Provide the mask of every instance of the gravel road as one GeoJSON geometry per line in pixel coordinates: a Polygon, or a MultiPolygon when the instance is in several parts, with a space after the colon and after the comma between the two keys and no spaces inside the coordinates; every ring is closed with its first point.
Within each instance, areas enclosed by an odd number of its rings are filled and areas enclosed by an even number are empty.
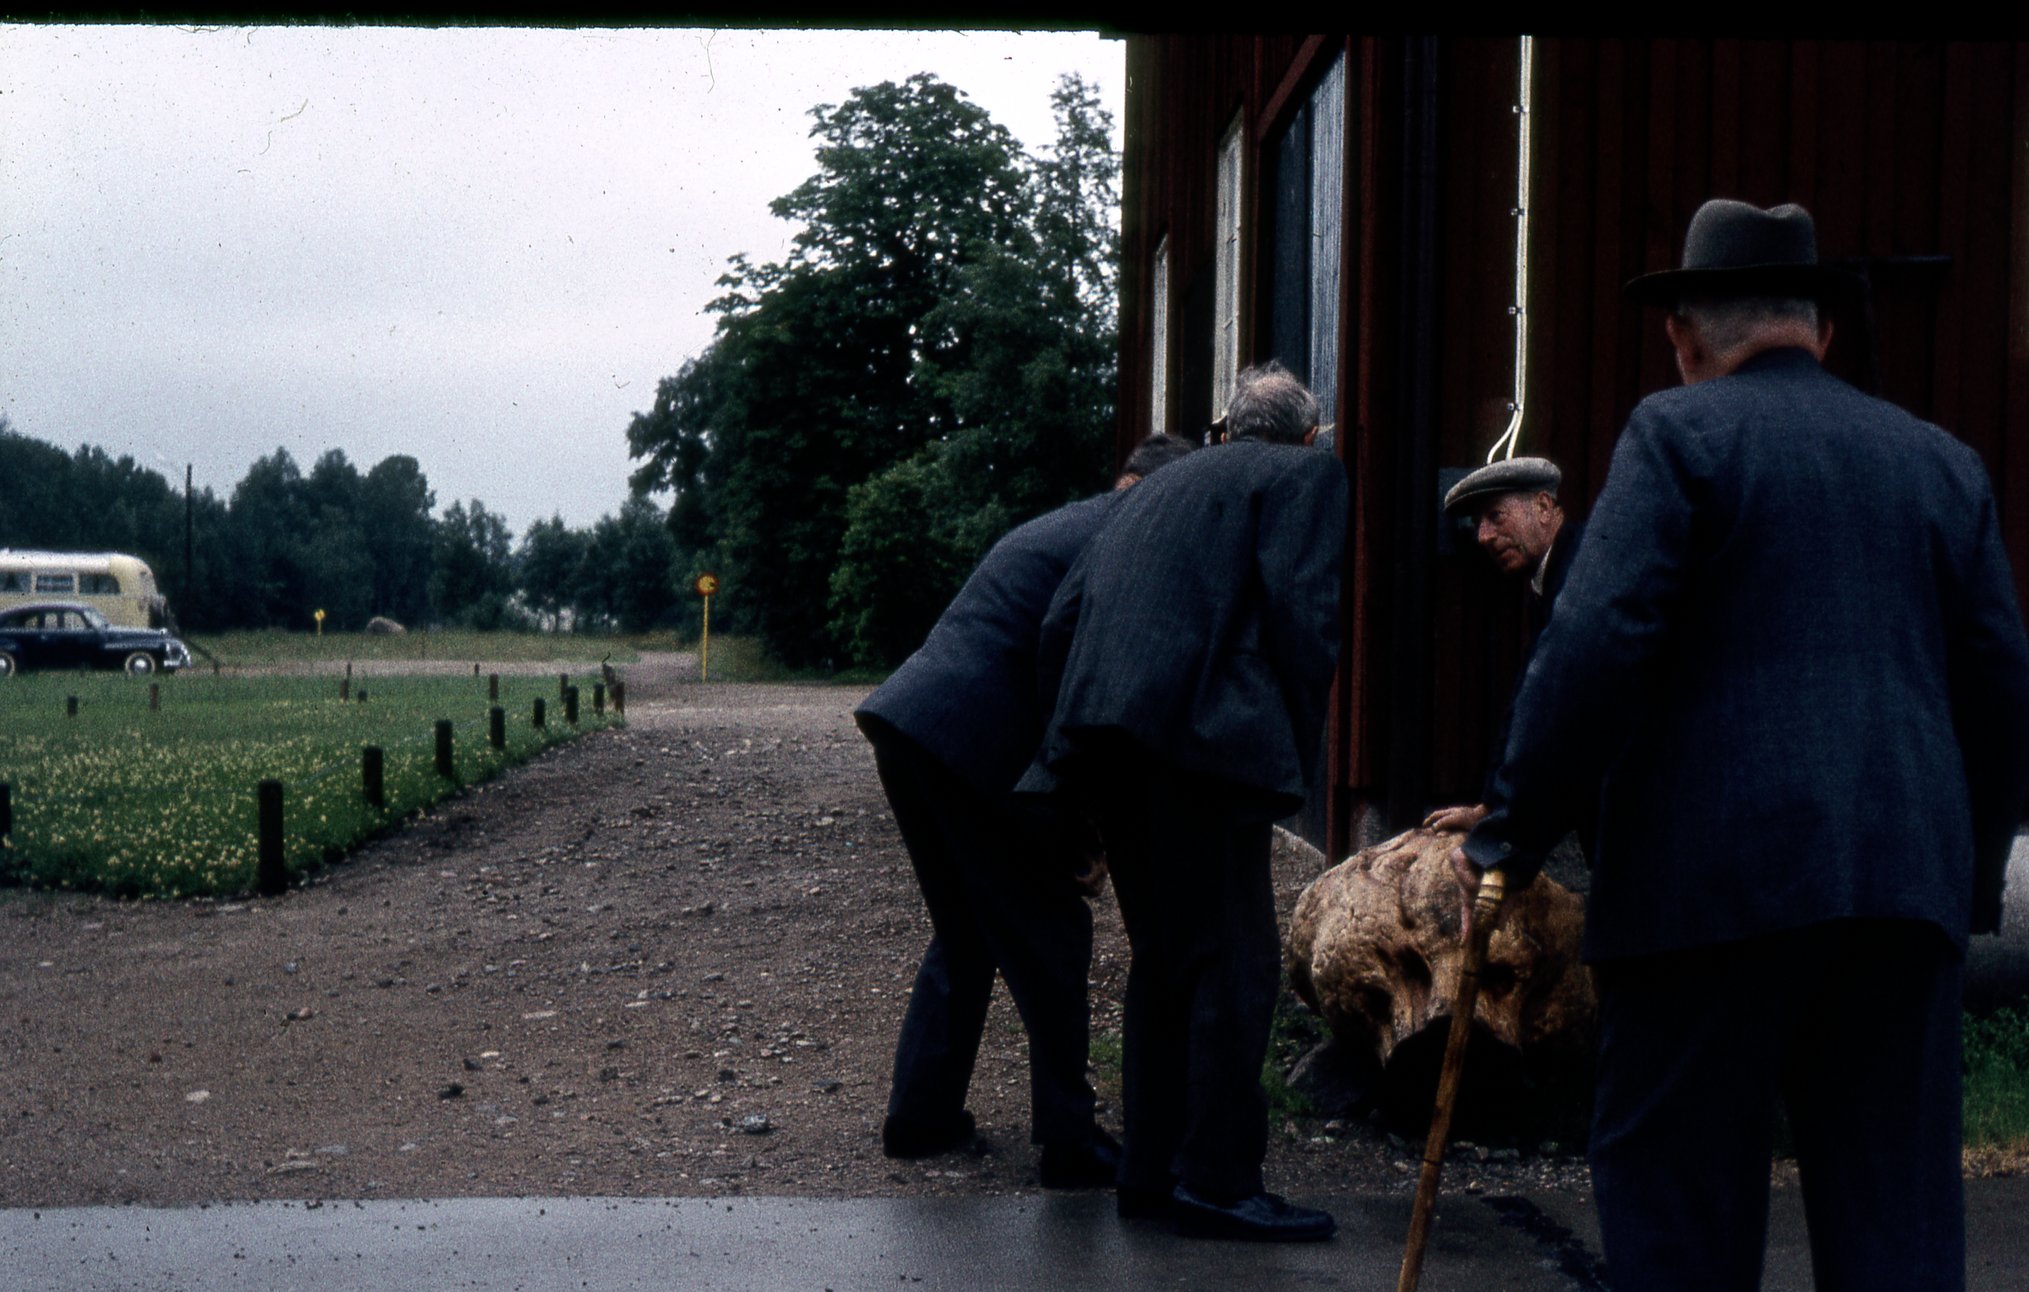
{"type": "MultiPolygon", "coordinates": [[[[9,1078],[0,1109],[0,1205],[549,1194],[640,1196],[995,1194],[1036,1189],[1022,1031],[1002,992],[995,1002],[970,1101],[984,1136],[980,1150],[910,1163],[885,1160],[877,1142],[894,1036],[929,926],[865,746],[848,717],[865,687],[698,685],[687,658],[650,656],[627,668],[629,725],[586,737],[451,801],[278,900],[134,902],[14,890],[0,891],[0,1047],[9,1078]]],[[[1302,1118],[1274,1128],[1269,1187],[1300,1195],[1409,1190],[1416,1155],[1372,1127],[1302,1118]]],[[[1447,1169],[1448,1188],[1584,1187],[1581,1163],[1529,1151],[1447,1169]]],[[[1093,999],[1095,1036],[1117,1033],[1126,947],[1110,892],[1099,899],[1093,999]]],[[[1309,876],[1284,863],[1277,878],[1285,915],[1309,876]]],[[[1118,1130],[1117,1082],[1101,1061],[1102,1118],[1118,1130]]]]}

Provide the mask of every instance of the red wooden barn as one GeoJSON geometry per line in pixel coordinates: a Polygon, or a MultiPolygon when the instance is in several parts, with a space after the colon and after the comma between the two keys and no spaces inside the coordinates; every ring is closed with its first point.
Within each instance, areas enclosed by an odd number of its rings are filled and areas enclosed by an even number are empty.
{"type": "Polygon", "coordinates": [[[1424,38],[1328,36],[1129,36],[1123,199],[1120,453],[1153,428],[1195,436],[1221,411],[1237,368],[1275,356],[1306,377],[1324,400],[1355,483],[1354,521],[1345,556],[1344,645],[1329,734],[1329,785],[1309,823],[1335,857],[1439,803],[1474,800],[1523,643],[1521,596],[1439,520],[1442,483],[1479,464],[1513,426],[1520,452],[1548,455],[1564,466],[1566,505],[1582,515],[1601,486],[1617,433],[1636,400],[1676,380],[1657,318],[1623,302],[1620,284],[1641,272],[1675,266],[1689,215],[1709,196],[1805,204],[1817,218],[1821,256],[1866,272],[1871,302],[1837,321],[1831,364],[1842,375],[1943,425],[1979,449],[1996,484],[2020,588],[2029,597],[2029,43],[1548,38],[1424,38]]]}

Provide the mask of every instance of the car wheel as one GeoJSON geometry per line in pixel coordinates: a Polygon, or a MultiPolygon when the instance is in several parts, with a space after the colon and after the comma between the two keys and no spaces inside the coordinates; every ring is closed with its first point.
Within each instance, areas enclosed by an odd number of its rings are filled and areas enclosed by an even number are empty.
{"type": "Polygon", "coordinates": [[[17,669],[17,664],[13,656],[4,652],[0,652],[0,679],[13,675],[17,669]]]}
{"type": "Polygon", "coordinates": [[[155,673],[158,663],[153,656],[143,651],[136,651],[129,654],[124,661],[124,671],[131,676],[143,676],[155,673]]]}

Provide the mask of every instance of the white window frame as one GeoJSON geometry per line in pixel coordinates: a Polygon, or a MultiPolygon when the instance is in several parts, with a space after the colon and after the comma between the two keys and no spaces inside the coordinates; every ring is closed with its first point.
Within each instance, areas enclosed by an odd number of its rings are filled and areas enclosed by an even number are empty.
{"type": "Polygon", "coordinates": [[[1169,238],[1167,232],[1158,242],[1152,257],[1148,338],[1149,342],[1149,409],[1146,433],[1153,435],[1167,431],[1169,416],[1169,326],[1170,272],[1169,238]]]}
{"type": "Polygon", "coordinates": [[[1341,50],[1311,96],[1310,213],[1309,383],[1320,404],[1323,418],[1329,422],[1336,416],[1340,350],[1345,152],[1346,57],[1341,50]]]}
{"type": "Polygon", "coordinates": [[[1222,137],[1217,160],[1212,404],[1214,421],[1224,416],[1236,388],[1240,340],[1240,291],[1244,180],[1243,116],[1238,112],[1222,137]]]}

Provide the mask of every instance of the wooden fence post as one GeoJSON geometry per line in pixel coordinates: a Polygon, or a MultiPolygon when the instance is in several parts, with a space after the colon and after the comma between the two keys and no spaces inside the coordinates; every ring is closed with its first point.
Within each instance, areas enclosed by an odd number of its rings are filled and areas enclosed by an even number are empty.
{"type": "Polygon", "coordinates": [[[74,718],[78,715],[79,701],[76,695],[67,696],[66,711],[68,717],[74,718]]]}
{"type": "Polygon", "coordinates": [[[149,707],[151,712],[159,712],[160,706],[160,684],[150,682],[149,707]]]}
{"type": "Polygon", "coordinates": [[[564,703],[565,717],[568,724],[572,726],[578,725],[579,719],[579,692],[577,686],[569,686],[565,688],[564,703]]]}
{"type": "Polygon", "coordinates": [[[385,806],[384,779],[384,755],[380,746],[365,746],[362,751],[362,777],[364,797],[370,806],[381,809],[385,806]]]}
{"type": "Polygon", "coordinates": [[[446,779],[452,779],[455,775],[455,767],[453,759],[453,724],[451,720],[437,720],[435,724],[435,762],[437,773],[446,779]]]}
{"type": "Polygon", "coordinates": [[[257,892],[263,896],[277,896],[286,889],[283,842],[283,786],[280,780],[263,779],[258,786],[259,826],[257,852],[257,892]]]}
{"type": "Polygon", "coordinates": [[[342,679],[339,692],[339,697],[342,702],[346,702],[349,698],[351,680],[349,675],[342,679]]]}
{"type": "Polygon", "coordinates": [[[536,697],[533,702],[532,726],[537,729],[543,729],[546,724],[546,711],[545,700],[541,697],[536,697]]]}
{"type": "Polygon", "coordinates": [[[625,704],[625,698],[624,679],[615,679],[612,688],[612,699],[614,711],[617,716],[624,716],[625,704]]]}
{"type": "Polygon", "coordinates": [[[563,700],[565,694],[569,688],[569,675],[566,671],[565,673],[559,673],[559,684],[558,697],[559,701],[563,700]]]}
{"type": "Polygon", "coordinates": [[[0,782],[0,839],[11,835],[12,824],[11,785],[6,782],[0,782]]]}
{"type": "Polygon", "coordinates": [[[492,746],[497,750],[505,748],[505,710],[497,704],[489,709],[489,739],[492,746]]]}
{"type": "Polygon", "coordinates": [[[499,673],[489,673],[488,692],[489,702],[497,703],[499,699],[499,673]]]}

